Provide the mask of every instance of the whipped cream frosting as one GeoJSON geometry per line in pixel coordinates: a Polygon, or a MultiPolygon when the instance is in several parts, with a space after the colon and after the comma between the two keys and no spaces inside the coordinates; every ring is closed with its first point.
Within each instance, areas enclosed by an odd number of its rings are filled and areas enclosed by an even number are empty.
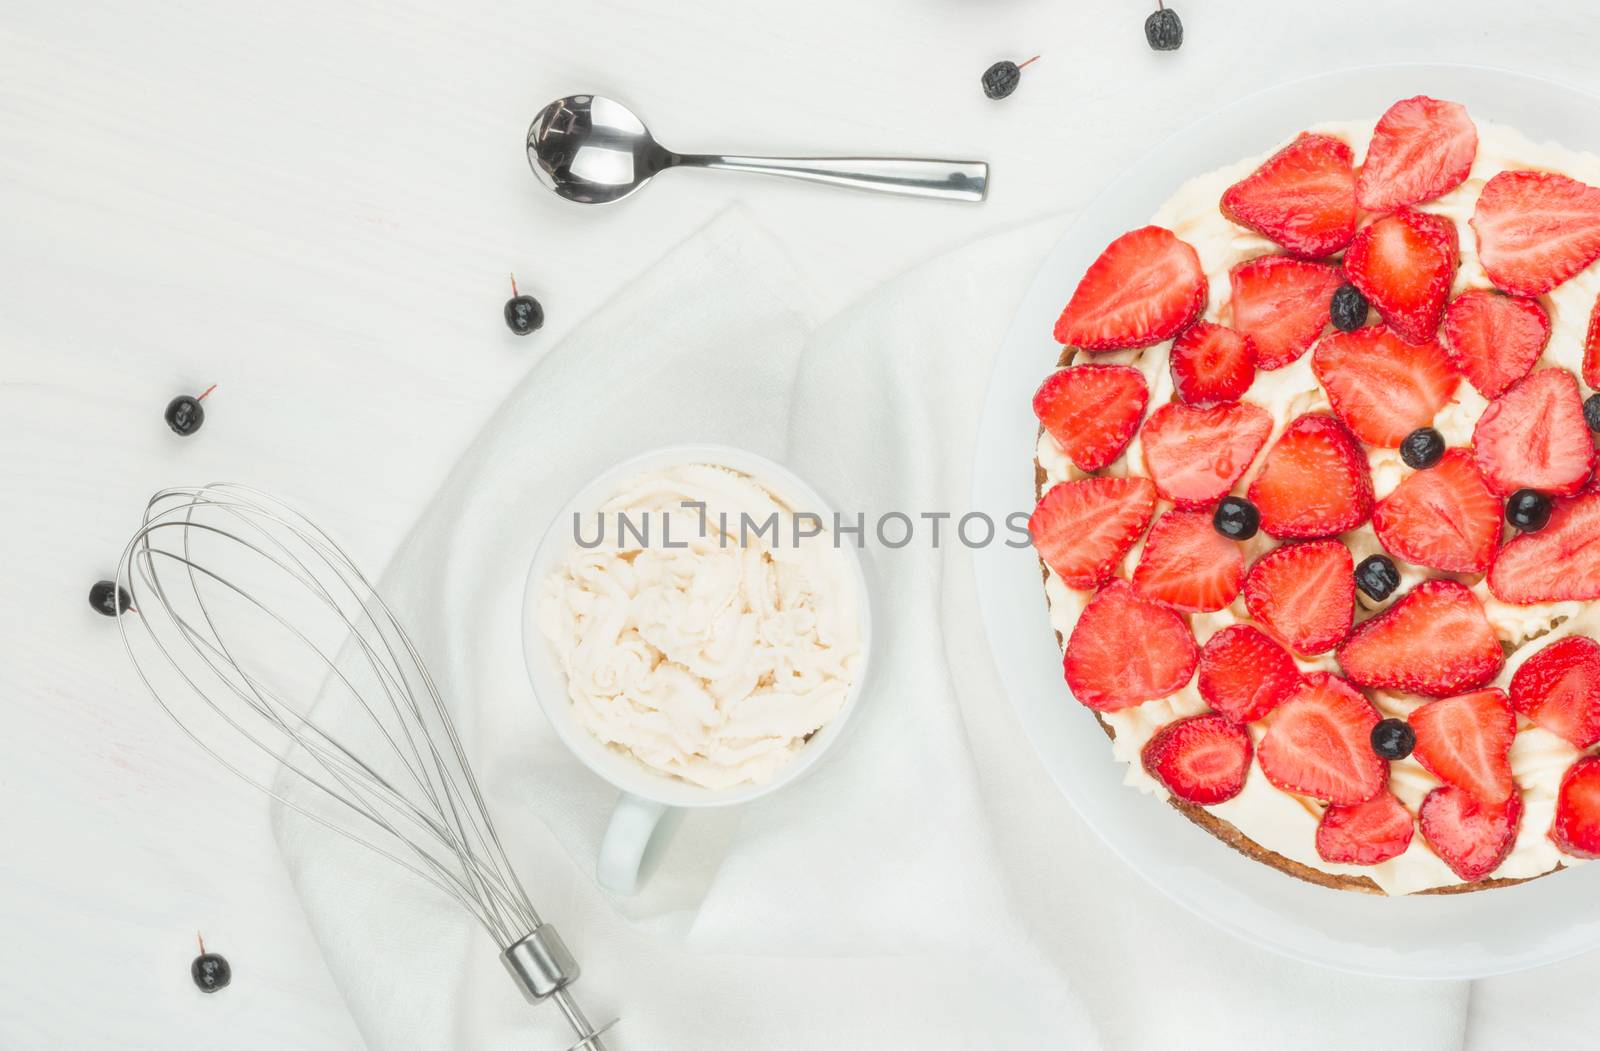
{"type": "Polygon", "coordinates": [[[560,657],[575,718],[597,740],[651,769],[713,790],[772,780],[844,705],[861,658],[860,598],[853,568],[828,531],[796,540],[795,510],[749,475],[711,464],[690,464],[647,473],[631,479],[597,513],[582,515],[577,535],[589,544],[603,526],[603,542],[589,550],[575,543],[566,558],[542,583],[537,623],[560,657]],[[649,530],[648,541],[618,527],[618,513],[649,530]],[[777,531],[762,528],[776,515],[777,531]]]}
{"type": "MultiPolygon", "coordinates": [[[[1225,803],[1207,808],[1264,848],[1312,868],[1336,875],[1366,876],[1390,895],[1462,883],[1417,834],[1403,854],[1373,867],[1324,862],[1313,845],[1322,803],[1277,789],[1252,762],[1243,792],[1225,803]]],[[[1228,221],[1217,206],[1223,191],[1258,167],[1271,151],[1189,180],[1151,218],[1196,249],[1210,286],[1204,319],[1229,324],[1228,271],[1251,257],[1282,252],[1272,242],[1228,221]]],[[[1550,170],[1600,186],[1600,158],[1549,144],[1534,144],[1512,128],[1476,121],[1480,146],[1468,180],[1447,194],[1417,208],[1453,219],[1460,237],[1461,259],[1453,293],[1492,286],[1478,259],[1470,219],[1484,182],[1504,170],[1550,170]]],[[[1571,744],[1521,718],[1510,759],[1526,807],[1516,843],[1494,878],[1526,878],[1581,861],[1560,852],[1548,838],[1560,779],[1580,753],[1571,744]]],[[[1493,685],[1505,689],[1520,664],[1547,643],[1567,634],[1600,635],[1600,603],[1572,602],[1519,606],[1499,602],[1483,581],[1461,576],[1481,601],[1500,640],[1515,649],[1493,685]]],[[[1102,716],[1115,732],[1114,756],[1127,765],[1126,782],[1154,795],[1167,796],[1166,788],[1144,771],[1139,756],[1144,745],[1164,724],[1208,710],[1193,680],[1175,695],[1102,716]]],[[[1287,422],[1306,412],[1332,410],[1313,373],[1309,351],[1294,363],[1276,371],[1259,371],[1243,399],[1269,411],[1273,432],[1235,492],[1244,492],[1287,422]]],[[[1540,299],[1552,321],[1552,336],[1539,365],[1558,365],[1579,376],[1587,320],[1600,292],[1600,264],[1594,264],[1540,299]]],[[[1085,355],[1083,360],[1129,364],[1144,373],[1153,408],[1175,397],[1169,367],[1170,341],[1141,350],[1085,355]]],[[[1433,423],[1451,447],[1468,445],[1486,402],[1465,380],[1433,423]]],[[[1392,763],[1390,788],[1415,815],[1426,793],[1440,783],[1412,758],[1392,763]]],[[[1052,572],[1045,581],[1052,624],[1065,641],[1090,596],[1067,587],[1052,572]]],[[[1368,450],[1376,499],[1386,497],[1408,472],[1395,449],[1368,450]]],[[[1042,433],[1036,449],[1046,486],[1082,476],[1048,433],[1042,433]]],[[[1342,138],[1362,161],[1375,120],[1325,123],[1308,129],[1342,138]]],[[[1242,597],[1225,610],[1190,617],[1196,639],[1202,646],[1215,631],[1247,617],[1242,597]]],[[[1405,717],[1426,699],[1383,691],[1366,691],[1384,716],[1405,717]]],[[[1356,562],[1382,551],[1370,524],[1342,536],[1356,562]]],[[[1146,474],[1138,436],[1108,474],[1146,474]]],[[[1395,560],[1403,578],[1390,603],[1431,573],[1395,560]]],[[[1298,662],[1303,670],[1340,671],[1331,654],[1298,662]]],[[[1250,562],[1275,545],[1263,532],[1245,545],[1250,562]]],[[[1357,622],[1390,604],[1372,602],[1358,590],[1357,622]]],[[[1142,540],[1126,556],[1121,573],[1130,575],[1142,552],[1142,540]]],[[[1258,722],[1248,728],[1258,743],[1265,728],[1258,722]]]]}

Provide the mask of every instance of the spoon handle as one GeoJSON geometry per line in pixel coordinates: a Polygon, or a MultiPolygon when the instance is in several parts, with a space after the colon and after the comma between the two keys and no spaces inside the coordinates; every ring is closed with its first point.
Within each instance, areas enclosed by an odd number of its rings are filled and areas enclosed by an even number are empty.
{"type": "Polygon", "coordinates": [[[669,166],[698,167],[770,174],[806,181],[900,195],[962,201],[982,201],[986,195],[988,166],[983,162],[896,158],[843,157],[839,158],[767,158],[714,155],[676,155],[669,166]]]}

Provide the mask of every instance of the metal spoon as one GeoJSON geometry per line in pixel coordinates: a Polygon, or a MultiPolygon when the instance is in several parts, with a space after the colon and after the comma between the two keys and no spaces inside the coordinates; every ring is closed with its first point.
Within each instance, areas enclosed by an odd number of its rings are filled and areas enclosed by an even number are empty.
{"type": "Polygon", "coordinates": [[[539,180],[563,198],[582,203],[607,203],[631,195],[660,170],[677,167],[716,168],[778,175],[802,180],[910,196],[979,202],[985,197],[988,169],[987,163],[901,158],[764,158],[674,153],[658,144],[637,117],[620,103],[600,96],[574,95],[555,101],[540,111],[530,126],[527,139],[528,160],[539,180]]]}

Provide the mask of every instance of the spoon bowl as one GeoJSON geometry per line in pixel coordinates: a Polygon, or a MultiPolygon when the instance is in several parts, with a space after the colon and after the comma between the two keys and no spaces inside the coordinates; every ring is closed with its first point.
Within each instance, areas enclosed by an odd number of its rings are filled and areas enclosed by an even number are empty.
{"type": "Polygon", "coordinates": [[[675,167],[694,167],[746,171],[895,194],[952,200],[981,201],[985,197],[988,168],[986,163],[898,158],[766,158],[675,153],[658,144],[639,118],[619,102],[600,96],[585,94],[562,97],[539,111],[529,128],[526,147],[529,163],[540,182],[566,200],[588,204],[609,203],[631,195],[662,170],[675,167]]]}

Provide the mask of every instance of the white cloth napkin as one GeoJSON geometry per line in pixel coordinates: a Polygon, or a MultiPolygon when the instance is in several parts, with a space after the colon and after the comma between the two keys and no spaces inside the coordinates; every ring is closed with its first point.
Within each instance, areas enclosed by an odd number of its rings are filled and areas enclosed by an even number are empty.
{"type": "MultiPolygon", "coordinates": [[[[735,210],[693,237],[532,369],[466,454],[380,582],[453,706],[495,818],[539,910],[562,931],[585,968],[577,990],[593,1017],[623,1016],[610,1041],[618,1051],[715,1048],[1278,1047],[1342,1049],[1374,1042],[1424,1051],[1462,1047],[1467,985],[1373,981],[1290,962],[1237,941],[1173,906],[1102,847],[1046,778],[998,687],[974,601],[970,562],[962,545],[868,546],[875,612],[875,666],[856,723],[815,775],[740,810],[697,813],[684,822],[642,894],[615,900],[593,882],[595,854],[615,793],[564,751],[536,707],[524,671],[519,621],[524,574],[543,528],[562,503],[598,471],[632,453],[675,441],[729,442],[788,463],[844,512],[966,511],[976,419],[991,360],[1027,281],[1063,224],[1059,219],[991,239],[915,270],[819,329],[806,312],[801,282],[779,246],[735,210]]],[[[399,871],[280,809],[274,828],[329,964],[371,1049],[567,1047],[555,1010],[525,1006],[495,957],[495,949],[465,913],[399,871]]]]}

